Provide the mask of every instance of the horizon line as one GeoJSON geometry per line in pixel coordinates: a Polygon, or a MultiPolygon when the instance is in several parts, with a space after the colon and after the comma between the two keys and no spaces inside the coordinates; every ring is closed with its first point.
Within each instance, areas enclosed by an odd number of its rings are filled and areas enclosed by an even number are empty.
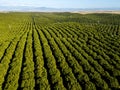
{"type": "Polygon", "coordinates": [[[36,6],[24,5],[16,6],[18,5],[13,6],[9,5],[1,5],[0,7],[31,7],[38,8],[36,7],[43,8],[47,8],[60,9],[107,9],[118,8],[116,9],[120,8],[120,7],[85,7],[87,8],[83,7],[85,8],[81,7],[63,7],[65,8],[61,7],[52,7],[40,6],[36,6]]]}

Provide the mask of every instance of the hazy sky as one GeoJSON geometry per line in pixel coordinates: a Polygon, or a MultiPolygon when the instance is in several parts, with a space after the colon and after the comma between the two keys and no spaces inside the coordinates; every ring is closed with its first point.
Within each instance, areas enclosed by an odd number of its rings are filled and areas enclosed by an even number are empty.
{"type": "Polygon", "coordinates": [[[0,6],[29,6],[44,7],[48,7],[63,8],[106,8],[111,7],[109,8],[114,7],[120,7],[120,0],[0,0],[0,6]]]}

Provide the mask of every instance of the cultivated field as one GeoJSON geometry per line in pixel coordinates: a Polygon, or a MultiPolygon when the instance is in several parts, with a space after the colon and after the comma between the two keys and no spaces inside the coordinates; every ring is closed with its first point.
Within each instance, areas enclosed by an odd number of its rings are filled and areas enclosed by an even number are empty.
{"type": "Polygon", "coordinates": [[[114,14],[89,14],[81,15],[83,14],[59,13],[19,13],[15,13],[9,12],[11,13],[0,13],[0,90],[120,90],[120,15],[114,14]]]}
{"type": "Polygon", "coordinates": [[[97,11],[98,10],[94,11],[90,10],[92,11],[89,10],[87,11],[80,11],[70,12],[73,13],[86,14],[93,14],[94,13],[101,14],[105,13],[103,14],[120,14],[120,11],[111,11],[113,10],[107,11],[99,10],[97,11]]]}

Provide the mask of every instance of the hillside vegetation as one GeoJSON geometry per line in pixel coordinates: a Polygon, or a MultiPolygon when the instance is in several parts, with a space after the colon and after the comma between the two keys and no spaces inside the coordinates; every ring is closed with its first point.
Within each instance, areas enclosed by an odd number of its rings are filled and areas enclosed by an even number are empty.
{"type": "Polygon", "coordinates": [[[87,14],[83,15],[79,14],[63,13],[23,13],[12,12],[8,13],[0,13],[0,90],[119,90],[120,88],[120,15],[114,14],[87,14]]]}

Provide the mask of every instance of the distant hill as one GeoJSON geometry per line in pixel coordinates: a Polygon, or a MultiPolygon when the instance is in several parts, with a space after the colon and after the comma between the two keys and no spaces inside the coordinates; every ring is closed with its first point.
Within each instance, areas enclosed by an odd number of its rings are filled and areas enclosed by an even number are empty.
{"type": "Polygon", "coordinates": [[[0,11],[24,11],[22,12],[28,11],[32,11],[45,12],[67,12],[80,11],[88,11],[91,10],[89,11],[93,10],[91,11],[100,10],[106,10],[104,11],[109,10],[120,10],[120,8],[56,8],[42,7],[38,7],[24,6],[0,6],[0,11]]]}

